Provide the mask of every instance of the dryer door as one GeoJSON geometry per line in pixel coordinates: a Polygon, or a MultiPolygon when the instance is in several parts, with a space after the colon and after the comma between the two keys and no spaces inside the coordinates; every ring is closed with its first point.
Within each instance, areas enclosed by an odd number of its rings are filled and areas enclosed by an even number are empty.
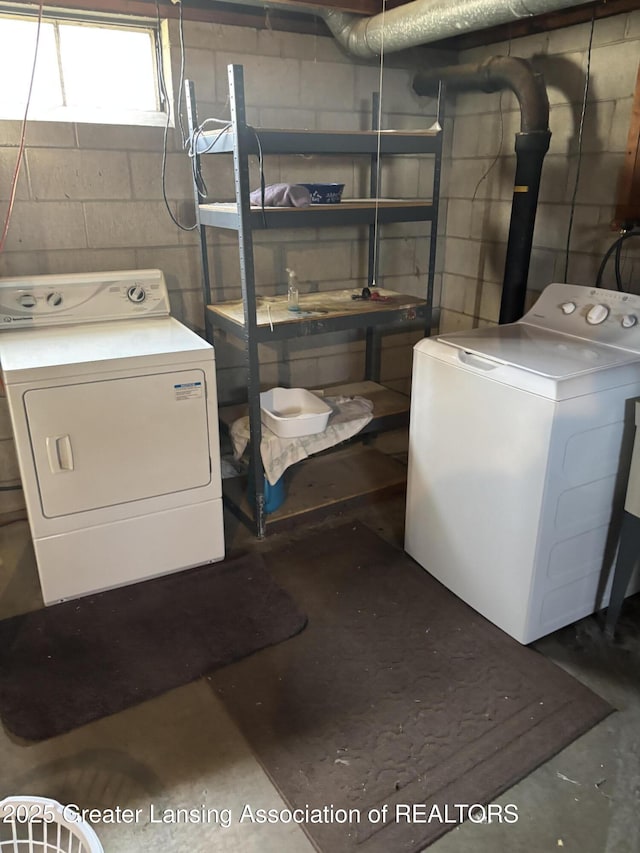
{"type": "Polygon", "coordinates": [[[23,395],[43,514],[50,518],[139,500],[207,485],[211,478],[205,378],[203,370],[187,370],[29,390],[23,395]]]}

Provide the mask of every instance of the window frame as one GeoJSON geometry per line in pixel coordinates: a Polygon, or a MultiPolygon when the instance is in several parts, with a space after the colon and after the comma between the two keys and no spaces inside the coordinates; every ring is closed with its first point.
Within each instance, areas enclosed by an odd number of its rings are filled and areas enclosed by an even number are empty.
{"type": "MultiPolygon", "coordinates": [[[[106,13],[45,7],[42,19],[43,23],[75,24],[107,28],[149,32],[152,42],[152,54],[161,57],[163,77],[167,96],[166,101],[160,84],[158,64],[153,61],[153,74],[158,108],[154,110],[142,110],[114,108],[107,109],[64,105],[47,109],[30,106],[28,117],[30,121],[142,126],[174,126],[173,110],[171,106],[173,89],[169,48],[168,19],[162,19],[159,27],[157,19],[138,16],[114,15],[106,13]]],[[[38,17],[32,6],[27,10],[22,6],[0,3],[0,20],[8,18],[36,21],[38,17]]],[[[0,103],[0,121],[20,120],[24,118],[26,103],[16,107],[0,103]]],[[[56,46],[59,51],[59,41],[56,37],[56,46]]]]}

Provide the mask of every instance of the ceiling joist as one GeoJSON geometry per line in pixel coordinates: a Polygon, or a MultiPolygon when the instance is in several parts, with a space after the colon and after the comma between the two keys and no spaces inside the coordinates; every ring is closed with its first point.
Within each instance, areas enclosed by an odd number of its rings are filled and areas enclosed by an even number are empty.
{"type": "MultiPolygon", "coordinates": [[[[331,8],[368,16],[381,12],[381,0],[277,0],[279,7],[290,6],[290,11],[282,8],[272,9],[267,3],[254,5],[248,0],[246,5],[233,2],[217,2],[213,0],[183,0],[183,17],[188,20],[310,34],[331,36],[323,21],[314,15],[315,10],[331,8]]],[[[640,8],[640,0],[599,0],[597,2],[526,19],[432,43],[430,46],[452,50],[464,50],[482,45],[501,42],[541,32],[549,31],[590,21],[592,16],[598,19],[624,13],[640,8]]],[[[85,10],[90,6],[92,10],[108,13],[156,17],[156,0],[48,0],[47,7],[85,10]]],[[[173,18],[178,16],[177,6],[168,0],[158,0],[161,16],[173,18]]],[[[388,0],[387,9],[404,5],[411,0],[388,0]]],[[[31,5],[31,0],[13,0],[31,5]]]]}

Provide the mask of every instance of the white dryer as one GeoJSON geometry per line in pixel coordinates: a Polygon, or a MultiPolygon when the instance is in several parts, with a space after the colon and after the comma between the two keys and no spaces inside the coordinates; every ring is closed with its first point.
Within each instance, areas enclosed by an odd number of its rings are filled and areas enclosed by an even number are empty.
{"type": "Polygon", "coordinates": [[[417,343],[414,352],[410,428],[405,547],[418,563],[468,604],[522,643],[528,643],[607,604],[618,522],[624,496],[634,425],[634,401],[640,394],[640,296],[567,284],[550,284],[523,319],[512,324],[444,335],[417,343]]]}
{"type": "Polygon", "coordinates": [[[208,343],[170,316],[165,278],[159,269],[13,278],[0,280],[0,363],[6,390],[44,602],[53,603],[222,559],[224,546],[214,350],[208,343]]]}

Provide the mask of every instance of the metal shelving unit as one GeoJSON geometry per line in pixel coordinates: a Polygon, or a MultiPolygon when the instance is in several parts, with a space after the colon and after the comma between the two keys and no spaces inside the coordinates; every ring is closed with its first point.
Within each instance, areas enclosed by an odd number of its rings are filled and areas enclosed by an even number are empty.
{"type": "MultiPolygon", "coordinates": [[[[433,301],[439,189],[442,151],[443,91],[439,93],[436,125],[426,131],[377,131],[378,99],[373,95],[373,130],[360,132],[287,130],[250,127],[246,121],[243,70],[241,65],[229,65],[228,74],[231,121],[227,130],[199,131],[195,89],[192,81],[186,81],[186,104],[195,171],[201,157],[220,154],[234,157],[235,202],[211,203],[200,198],[198,183],[194,178],[194,197],[200,238],[206,333],[211,341],[215,327],[244,340],[247,366],[247,401],[250,424],[250,479],[255,485],[248,510],[227,495],[231,508],[253,524],[259,538],[265,535],[267,519],[264,510],[264,474],[259,449],[261,440],[259,344],[355,328],[366,329],[365,381],[368,387],[380,380],[380,328],[422,326],[428,336],[434,317],[433,301]],[[430,249],[424,299],[378,289],[389,301],[352,301],[350,291],[301,295],[302,316],[296,317],[286,310],[286,296],[267,299],[256,296],[252,232],[266,228],[290,229],[342,225],[369,225],[369,257],[368,286],[375,280],[378,253],[374,251],[375,223],[430,222],[430,249]],[[370,198],[346,200],[334,205],[315,205],[305,208],[259,208],[250,205],[249,157],[273,154],[366,155],[371,161],[370,198]],[[377,198],[378,149],[381,155],[434,154],[433,194],[430,200],[377,198]],[[242,300],[212,304],[207,245],[207,230],[210,226],[238,232],[242,300]]],[[[388,391],[391,398],[367,428],[370,433],[399,425],[398,392],[388,391]]]]}

